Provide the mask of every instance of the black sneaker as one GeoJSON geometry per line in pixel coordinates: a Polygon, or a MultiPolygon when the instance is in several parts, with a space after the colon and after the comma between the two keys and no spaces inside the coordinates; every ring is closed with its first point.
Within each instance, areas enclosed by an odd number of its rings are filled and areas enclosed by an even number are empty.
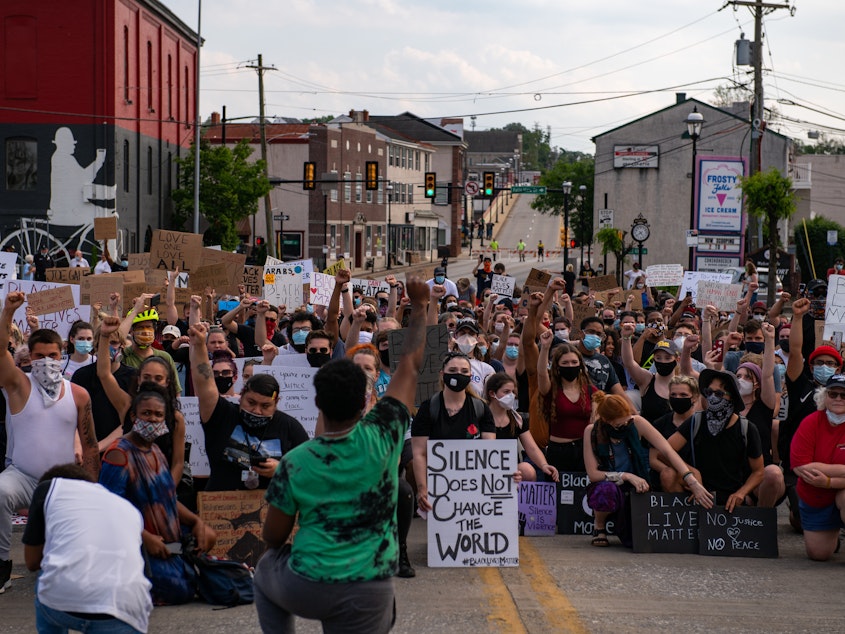
{"type": "Polygon", "coordinates": [[[400,549],[399,565],[398,569],[397,576],[401,578],[411,578],[415,577],[415,571],[409,560],[406,546],[402,545],[400,549]]]}
{"type": "Polygon", "coordinates": [[[12,560],[0,560],[0,594],[4,593],[7,588],[11,585],[12,560]]]}

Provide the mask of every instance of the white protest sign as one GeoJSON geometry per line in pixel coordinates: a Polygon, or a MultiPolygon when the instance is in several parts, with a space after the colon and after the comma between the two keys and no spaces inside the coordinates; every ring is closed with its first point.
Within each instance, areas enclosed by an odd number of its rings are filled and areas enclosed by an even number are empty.
{"type": "MultiPolygon", "coordinates": [[[[60,334],[63,339],[67,339],[72,324],[79,320],[89,321],[90,317],[91,306],[80,306],[80,286],[75,284],[66,285],[58,283],[15,280],[5,280],[4,289],[0,294],[3,301],[8,293],[18,291],[28,294],[36,293],[70,285],[76,307],[38,316],[40,327],[54,330],[60,334]]],[[[23,334],[29,333],[29,327],[26,320],[26,308],[29,303],[26,302],[14,312],[13,320],[23,334]]]]}
{"type": "Polygon", "coordinates": [[[271,366],[292,367],[311,367],[307,359],[307,355],[304,353],[296,353],[292,354],[280,354],[275,357],[272,362],[271,366]]]}
{"type": "Polygon", "coordinates": [[[518,524],[518,484],[513,482],[513,474],[517,467],[518,455],[517,442],[513,440],[428,440],[427,464],[428,494],[432,509],[428,514],[428,566],[433,567],[514,567],[519,565],[518,524]]]}
{"type": "Polygon", "coordinates": [[[313,272],[313,260],[311,259],[292,261],[283,261],[267,255],[265,262],[265,267],[270,266],[285,266],[294,268],[302,273],[302,283],[307,284],[311,282],[311,276],[313,272]]]}
{"type": "Polygon", "coordinates": [[[335,280],[334,276],[316,272],[311,275],[310,296],[309,302],[313,305],[328,306],[335,287],[335,280]]]}
{"type": "Polygon", "coordinates": [[[824,340],[832,340],[835,332],[843,333],[843,338],[845,338],[845,276],[835,275],[831,275],[828,280],[828,291],[826,299],[824,329],[824,340]]]}
{"type": "Polygon", "coordinates": [[[314,438],[318,412],[315,400],[315,393],[313,378],[319,368],[304,367],[262,366],[254,367],[254,374],[269,374],[275,377],[280,386],[280,398],[277,409],[295,418],[304,428],[310,437],[314,438]]]}
{"type": "Polygon", "coordinates": [[[234,359],[238,372],[238,376],[233,385],[234,393],[240,394],[244,382],[243,373],[245,363],[250,360],[256,360],[260,365],[263,361],[262,357],[239,357],[234,359]]]}
{"type": "Polygon", "coordinates": [[[697,271],[685,271],[683,281],[679,290],[678,299],[681,300],[685,297],[687,293],[691,293],[693,303],[699,304],[696,299],[697,287],[699,280],[718,282],[725,284],[730,284],[732,280],[732,275],[728,273],[717,273],[697,271]]]}
{"type": "Polygon", "coordinates": [[[8,280],[15,279],[17,278],[17,253],[2,251],[0,254],[0,294],[6,293],[6,284],[8,280]]]}
{"type": "Polygon", "coordinates": [[[682,264],[659,264],[655,265],[651,265],[646,268],[647,283],[649,287],[677,286],[682,283],[684,275],[684,270],[682,264]]]}
{"type": "Polygon", "coordinates": [[[353,292],[358,291],[365,297],[375,297],[378,292],[389,293],[390,289],[389,285],[385,281],[365,279],[361,279],[351,278],[350,283],[353,292]]]}
{"type": "Polygon", "coordinates": [[[177,398],[180,404],[180,410],[185,420],[185,441],[192,444],[190,455],[191,474],[195,477],[210,477],[210,466],[205,445],[205,438],[199,414],[198,397],[181,396],[177,398]]]}
{"type": "Polygon", "coordinates": [[[291,308],[299,306],[303,303],[303,286],[302,277],[303,273],[301,267],[295,267],[284,264],[280,265],[265,265],[263,270],[264,292],[264,299],[268,301],[273,305],[284,305],[291,308]]]}
{"type": "Polygon", "coordinates": [[[512,298],[515,286],[515,278],[511,276],[494,274],[492,276],[491,291],[493,294],[497,294],[500,298],[512,298]]]}
{"type": "Polygon", "coordinates": [[[711,304],[718,309],[730,312],[736,310],[736,305],[742,295],[742,284],[726,284],[704,280],[699,280],[697,285],[696,298],[696,303],[700,303],[701,306],[706,306],[711,304]]]}

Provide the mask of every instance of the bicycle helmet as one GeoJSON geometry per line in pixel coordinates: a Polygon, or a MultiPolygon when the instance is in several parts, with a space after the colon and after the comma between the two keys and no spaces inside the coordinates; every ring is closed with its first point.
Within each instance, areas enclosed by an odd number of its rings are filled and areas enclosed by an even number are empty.
{"type": "Polygon", "coordinates": [[[158,321],[159,317],[157,312],[155,308],[150,308],[138,314],[133,320],[132,324],[134,325],[142,322],[151,321],[158,321]]]}

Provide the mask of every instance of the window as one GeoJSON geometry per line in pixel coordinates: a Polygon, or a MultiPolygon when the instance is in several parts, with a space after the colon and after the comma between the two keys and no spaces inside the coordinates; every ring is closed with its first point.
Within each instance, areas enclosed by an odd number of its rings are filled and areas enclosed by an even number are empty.
{"type": "Polygon", "coordinates": [[[401,148],[401,166],[402,168],[406,168],[407,158],[407,148],[401,148]]]}
{"type": "Polygon", "coordinates": [[[394,147],[391,145],[389,145],[388,148],[389,162],[389,166],[393,166],[394,164],[394,147]]]}
{"type": "Polygon", "coordinates": [[[8,138],[5,145],[6,157],[6,191],[32,191],[36,189],[37,183],[37,139],[24,137],[8,138]]]}
{"type": "Polygon", "coordinates": [[[172,102],[172,56],[168,53],[167,62],[167,115],[169,119],[173,119],[172,102]]]}
{"type": "Polygon", "coordinates": [[[128,140],[124,140],[123,145],[123,184],[124,192],[130,192],[130,149],[128,140]]]}
{"type": "Polygon", "coordinates": [[[345,253],[349,252],[350,242],[350,232],[351,228],[350,225],[343,225],[343,243],[342,247],[344,252],[345,253]]]}
{"type": "Polygon", "coordinates": [[[427,171],[431,171],[430,166],[430,158],[431,158],[429,154],[425,154],[424,160],[425,166],[425,167],[424,171],[429,172],[427,171]]]}
{"type": "Polygon", "coordinates": [[[373,203],[373,190],[366,190],[366,203],[369,204],[373,203]]]}
{"type": "Polygon", "coordinates": [[[330,235],[329,244],[330,248],[335,248],[336,246],[337,227],[334,225],[330,225],[330,235]]]}
{"type": "Polygon", "coordinates": [[[351,184],[351,172],[345,172],[343,176],[344,184],[344,202],[351,203],[351,193],[352,189],[351,184]]]}
{"type": "Polygon", "coordinates": [[[355,203],[362,203],[363,191],[363,183],[362,181],[363,177],[360,172],[356,174],[355,191],[355,203]]]}
{"type": "Polygon", "coordinates": [[[414,185],[413,183],[409,184],[408,185],[408,198],[407,203],[412,204],[413,203],[414,185]]]}
{"type": "Polygon", "coordinates": [[[130,79],[129,75],[130,71],[129,48],[130,44],[129,39],[129,30],[127,26],[124,26],[123,43],[123,63],[124,85],[124,100],[127,104],[131,104],[130,95],[130,79]]]}
{"type": "MultiPolygon", "coordinates": [[[[338,202],[338,191],[336,187],[330,190],[330,200],[333,202],[338,202]]],[[[336,181],[338,172],[332,169],[330,173],[332,176],[331,180],[336,181]]]]}
{"type": "Polygon", "coordinates": [[[415,167],[416,171],[420,171],[420,151],[416,149],[415,154],[415,167]]]}
{"type": "Polygon", "coordinates": [[[372,247],[372,226],[367,224],[366,231],[366,250],[367,254],[370,254],[372,247]]]}
{"type": "Polygon", "coordinates": [[[400,197],[401,195],[400,202],[402,203],[406,203],[406,191],[407,185],[403,183],[399,185],[400,191],[400,197]]]}
{"type": "Polygon", "coordinates": [[[385,182],[380,180],[378,184],[378,187],[376,200],[377,204],[384,204],[384,188],[385,182]]]}
{"type": "Polygon", "coordinates": [[[189,106],[190,91],[189,78],[189,71],[187,66],[185,66],[184,73],[184,86],[185,92],[184,111],[184,115],[185,127],[190,127],[191,115],[190,117],[189,106]]]}
{"type": "Polygon", "coordinates": [[[155,112],[154,107],[153,80],[153,48],[152,44],[149,40],[147,43],[147,107],[150,112],[155,112]]]}

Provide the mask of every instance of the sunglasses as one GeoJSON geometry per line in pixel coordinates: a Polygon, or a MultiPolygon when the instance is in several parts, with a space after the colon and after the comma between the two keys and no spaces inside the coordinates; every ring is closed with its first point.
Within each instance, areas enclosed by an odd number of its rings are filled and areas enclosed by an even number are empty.
{"type": "Polygon", "coordinates": [[[708,396],[714,395],[720,398],[724,398],[729,394],[722,390],[716,390],[706,389],[701,393],[706,397],[710,397],[708,396]]]}
{"type": "Polygon", "coordinates": [[[230,378],[234,376],[233,371],[229,370],[226,370],[222,371],[214,371],[213,374],[215,378],[219,377],[222,378],[230,378]]]}
{"type": "Polygon", "coordinates": [[[827,390],[827,395],[830,399],[835,400],[839,399],[844,400],[845,400],[845,392],[841,391],[831,391],[827,390]]]}
{"type": "Polygon", "coordinates": [[[310,348],[306,351],[311,354],[317,354],[315,353],[325,354],[329,353],[329,348],[325,347],[320,347],[322,348],[310,348]]]}

